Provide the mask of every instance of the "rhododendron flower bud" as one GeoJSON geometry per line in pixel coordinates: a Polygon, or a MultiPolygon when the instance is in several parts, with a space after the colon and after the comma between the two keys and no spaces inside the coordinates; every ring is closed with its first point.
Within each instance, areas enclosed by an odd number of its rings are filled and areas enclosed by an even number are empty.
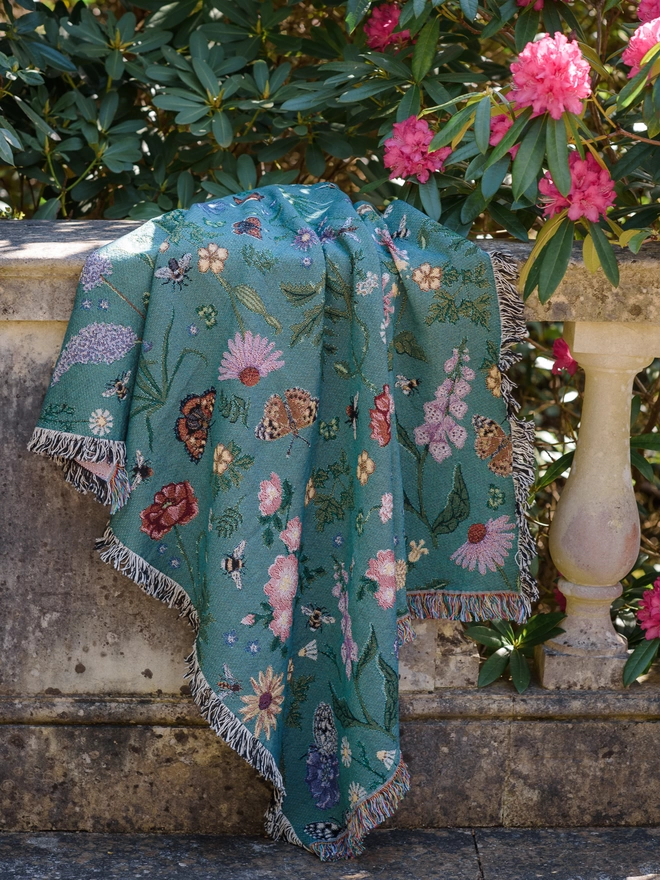
{"type": "Polygon", "coordinates": [[[641,0],[638,9],[638,19],[642,22],[648,22],[656,18],[660,17],[660,0],[641,0]]]}
{"type": "Polygon", "coordinates": [[[573,152],[568,156],[572,182],[568,196],[563,196],[556,187],[549,172],[539,181],[539,192],[544,198],[545,204],[544,215],[549,218],[567,208],[569,220],[575,221],[583,217],[593,222],[597,221],[615,201],[614,183],[608,171],[600,166],[591,153],[587,153],[583,161],[577,152],[573,152]]]}
{"type": "MultiPolygon", "coordinates": [[[[506,113],[502,113],[491,117],[490,127],[491,131],[489,142],[490,146],[496,146],[501,141],[513,124],[512,118],[506,113]]],[[[512,147],[508,151],[512,158],[515,158],[520,146],[518,143],[512,147]]]]}
{"type": "Polygon", "coordinates": [[[404,30],[397,33],[393,33],[398,24],[400,15],[400,6],[396,3],[385,3],[374,8],[369,19],[364,26],[364,30],[369,48],[382,52],[390,45],[406,42],[410,39],[410,30],[404,30]]]}
{"type": "Polygon", "coordinates": [[[640,604],[637,616],[642,630],[645,630],[645,635],[647,640],[651,640],[656,638],[660,638],[660,577],[654,583],[652,589],[645,592],[640,604]]]}
{"type": "Polygon", "coordinates": [[[407,119],[393,125],[393,136],[385,141],[384,166],[392,170],[390,179],[415,175],[420,183],[427,182],[431,173],[443,169],[445,161],[452,151],[450,147],[445,147],[430,153],[428,149],[434,135],[427,122],[412,116],[407,119]]]}
{"type": "Polygon", "coordinates": [[[630,39],[629,43],[622,55],[622,62],[632,68],[628,74],[628,78],[634,77],[640,70],[642,61],[647,52],[656,46],[660,41],[660,17],[659,17],[646,22],[638,27],[630,39]]]}
{"type": "MultiPolygon", "coordinates": [[[[553,342],[553,355],[555,358],[555,362],[552,368],[552,374],[558,375],[564,368],[572,376],[577,371],[579,364],[572,358],[568,345],[563,338],[560,337],[553,342]]],[[[555,593],[555,598],[563,611],[565,608],[565,597],[556,588],[555,593]],[[560,596],[564,599],[564,607],[561,606],[560,596]]]]}
{"type": "Polygon", "coordinates": [[[547,36],[535,42],[528,43],[520,54],[518,60],[511,65],[514,88],[510,94],[520,108],[531,106],[535,117],[548,111],[552,119],[559,120],[565,110],[579,115],[583,108],[582,101],[591,94],[589,65],[582,56],[577,42],[568,41],[564,35],[557,32],[553,37],[547,36]]]}

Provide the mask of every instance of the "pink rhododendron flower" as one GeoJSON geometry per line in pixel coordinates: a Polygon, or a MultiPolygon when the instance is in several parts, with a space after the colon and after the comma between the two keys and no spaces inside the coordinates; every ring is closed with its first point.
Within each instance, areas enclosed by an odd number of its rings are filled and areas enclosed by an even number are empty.
{"type": "Polygon", "coordinates": [[[572,183],[568,196],[564,197],[557,189],[548,171],[539,183],[539,191],[545,198],[544,216],[551,217],[568,207],[568,218],[574,221],[582,217],[596,223],[601,215],[605,215],[607,208],[614,204],[615,198],[614,184],[608,171],[600,166],[591,153],[587,153],[584,160],[580,158],[579,153],[573,151],[569,156],[569,165],[572,183]]]}
{"type": "Polygon", "coordinates": [[[259,501],[259,510],[263,516],[269,516],[275,513],[279,509],[282,499],[282,487],[280,478],[276,473],[272,472],[269,480],[261,481],[258,495],[259,501]]]}
{"type": "Polygon", "coordinates": [[[637,616],[642,630],[645,630],[645,635],[647,640],[651,640],[656,638],[660,638],[660,577],[654,582],[652,590],[646,591],[641,601],[637,616]]]}
{"type": "Polygon", "coordinates": [[[289,521],[285,530],[281,531],[279,537],[285,544],[290,553],[292,553],[299,549],[302,530],[302,523],[299,517],[295,517],[289,521]]]}
{"type": "Polygon", "coordinates": [[[529,42],[520,54],[518,60],[511,65],[514,88],[510,95],[519,108],[533,107],[533,117],[548,112],[553,119],[559,120],[565,110],[579,115],[583,108],[582,100],[588,97],[591,93],[589,64],[582,56],[577,42],[567,40],[563,34],[556,32],[553,37],[547,36],[535,42],[529,42]]]}
{"type": "Polygon", "coordinates": [[[555,360],[552,369],[552,374],[559,374],[563,369],[567,370],[570,375],[574,375],[577,370],[579,365],[572,357],[568,346],[563,338],[557,338],[553,344],[553,353],[555,360]]]}
{"type": "Polygon", "coordinates": [[[641,0],[638,9],[638,19],[642,22],[648,22],[659,17],[660,17],[660,0],[641,0]]]}
{"type": "Polygon", "coordinates": [[[400,16],[400,6],[396,3],[383,3],[373,9],[371,14],[364,26],[364,30],[369,48],[382,53],[390,45],[405,42],[410,39],[410,30],[404,30],[397,33],[393,33],[398,24],[400,16]]]}
{"type": "Polygon", "coordinates": [[[628,78],[634,77],[640,70],[642,60],[648,51],[660,42],[660,17],[647,21],[639,26],[631,37],[628,45],[622,54],[622,60],[624,64],[629,65],[631,69],[628,74],[628,78]]]}
{"type": "Polygon", "coordinates": [[[434,135],[427,122],[412,116],[407,119],[393,125],[393,136],[385,141],[384,166],[392,170],[390,180],[399,177],[403,178],[415,175],[420,183],[427,182],[432,172],[441,171],[444,167],[444,163],[452,151],[449,146],[429,153],[429,147],[434,135]]]}
{"type": "MultiPolygon", "coordinates": [[[[502,113],[491,117],[491,133],[489,143],[492,146],[497,146],[513,124],[513,119],[506,113],[502,113]]],[[[511,147],[508,152],[514,159],[521,145],[517,144],[511,147]]],[[[540,0],[541,4],[544,1],[540,0]]]]}
{"type": "Polygon", "coordinates": [[[392,608],[395,602],[396,586],[396,563],[394,551],[390,550],[384,551],[380,550],[375,558],[371,558],[365,576],[378,584],[378,589],[374,595],[379,605],[384,609],[392,608]]]}
{"type": "Polygon", "coordinates": [[[514,540],[514,535],[510,533],[514,528],[514,524],[509,523],[508,514],[495,519],[489,519],[486,524],[476,523],[470,526],[468,530],[468,540],[451,555],[450,559],[463,568],[472,571],[477,567],[481,575],[485,575],[488,569],[493,572],[503,565],[514,540]]]}

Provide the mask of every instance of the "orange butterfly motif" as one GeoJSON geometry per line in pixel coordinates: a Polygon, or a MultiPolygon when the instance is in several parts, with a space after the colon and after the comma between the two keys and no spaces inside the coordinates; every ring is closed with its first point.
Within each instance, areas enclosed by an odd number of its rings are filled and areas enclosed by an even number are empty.
{"type": "Polygon", "coordinates": [[[182,415],[177,419],[174,431],[176,438],[184,443],[187,452],[191,460],[195,463],[199,462],[204,452],[207,440],[216,397],[216,388],[210,388],[201,395],[189,395],[181,401],[180,408],[182,415]]]}
{"type": "Polygon", "coordinates": [[[298,387],[285,389],[283,397],[277,394],[270,395],[264,406],[264,415],[255,428],[255,435],[259,440],[272,441],[291,435],[291,442],[286,456],[290,455],[294,439],[298,438],[303,440],[309,447],[309,442],[298,434],[301,430],[313,424],[317,417],[319,399],[311,395],[309,391],[298,387]]]}
{"type": "Polygon", "coordinates": [[[494,474],[505,477],[511,475],[513,467],[513,453],[511,439],[497,422],[485,416],[475,415],[472,422],[476,435],[474,449],[479,458],[483,460],[491,459],[488,463],[488,467],[494,474]]]}

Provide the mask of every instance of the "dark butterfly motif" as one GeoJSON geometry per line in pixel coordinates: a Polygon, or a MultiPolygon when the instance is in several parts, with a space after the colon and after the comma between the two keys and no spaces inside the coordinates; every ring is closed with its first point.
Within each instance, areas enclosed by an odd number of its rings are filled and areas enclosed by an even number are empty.
{"type": "Polygon", "coordinates": [[[191,460],[196,464],[201,459],[206,445],[216,397],[216,388],[210,388],[201,395],[189,395],[181,401],[180,408],[181,416],[177,419],[174,430],[176,438],[185,444],[186,450],[191,460]]]}
{"type": "Polygon", "coordinates": [[[328,841],[336,838],[343,827],[335,821],[321,821],[310,823],[304,826],[304,832],[314,840],[328,841]]]}
{"type": "Polygon", "coordinates": [[[233,199],[236,205],[240,205],[246,202],[251,200],[255,200],[260,201],[264,199],[264,195],[259,192],[252,192],[247,196],[243,198],[239,198],[238,196],[233,196],[233,199]]]}
{"type": "Polygon", "coordinates": [[[236,234],[247,234],[258,239],[262,239],[261,228],[261,221],[256,217],[249,217],[245,219],[238,221],[233,224],[233,232],[236,234]]]}
{"type": "Polygon", "coordinates": [[[400,239],[402,240],[408,238],[410,235],[410,231],[407,226],[407,215],[403,214],[400,220],[398,229],[392,234],[392,240],[400,239]]]}
{"type": "Polygon", "coordinates": [[[322,702],[317,705],[314,715],[313,722],[313,732],[314,742],[320,754],[324,757],[328,757],[336,755],[338,747],[338,736],[333,713],[331,707],[326,703],[322,702]]]}
{"type": "Polygon", "coordinates": [[[485,416],[475,415],[472,422],[476,435],[474,449],[479,458],[483,460],[491,459],[488,463],[488,467],[494,474],[505,477],[511,475],[513,467],[513,453],[511,439],[497,422],[485,416]]]}
{"type": "Polygon", "coordinates": [[[286,456],[290,454],[294,439],[299,438],[309,445],[308,441],[298,434],[301,430],[313,424],[317,417],[319,400],[304,389],[296,387],[285,390],[283,397],[276,394],[270,396],[264,406],[264,415],[255,428],[255,435],[259,440],[273,441],[291,434],[291,442],[286,456]]]}

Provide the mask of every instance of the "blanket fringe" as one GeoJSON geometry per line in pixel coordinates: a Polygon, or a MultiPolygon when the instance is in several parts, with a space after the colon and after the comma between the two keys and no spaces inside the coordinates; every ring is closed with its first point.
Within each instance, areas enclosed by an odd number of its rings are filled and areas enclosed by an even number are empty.
{"type": "Polygon", "coordinates": [[[356,805],[347,818],[347,826],[344,832],[334,840],[310,844],[309,849],[315,852],[323,862],[352,858],[361,854],[364,850],[363,839],[367,833],[393,815],[401,801],[410,788],[410,774],[402,758],[393,776],[381,787],[356,805]]]}
{"type": "Polygon", "coordinates": [[[409,614],[397,619],[397,639],[400,646],[404,644],[412,642],[416,637],[412,621],[412,616],[409,614]]]}
{"type": "Polygon", "coordinates": [[[482,621],[486,619],[506,619],[521,623],[525,621],[528,611],[525,604],[521,603],[520,594],[512,592],[492,593],[487,592],[477,593],[454,593],[441,590],[432,591],[412,591],[407,594],[408,606],[413,617],[419,619],[447,619],[468,622],[482,621]]]}

